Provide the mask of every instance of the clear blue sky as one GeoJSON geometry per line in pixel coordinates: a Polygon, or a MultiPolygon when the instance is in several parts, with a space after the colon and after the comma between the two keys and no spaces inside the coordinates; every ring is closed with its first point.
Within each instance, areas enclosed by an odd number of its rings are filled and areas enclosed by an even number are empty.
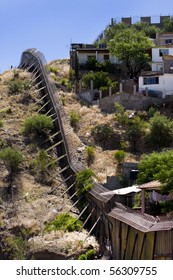
{"type": "Polygon", "coordinates": [[[133,17],[147,16],[147,15],[156,17],[162,15],[173,15],[173,0],[119,0],[120,1],[112,0],[39,0],[0,0],[0,73],[10,68],[11,65],[18,66],[22,52],[26,49],[34,47],[40,50],[46,58],[47,62],[56,59],[69,57],[70,43],[74,42],[85,43],[92,43],[101,31],[111,22],[111,18],[132,16],[133,17]]]}

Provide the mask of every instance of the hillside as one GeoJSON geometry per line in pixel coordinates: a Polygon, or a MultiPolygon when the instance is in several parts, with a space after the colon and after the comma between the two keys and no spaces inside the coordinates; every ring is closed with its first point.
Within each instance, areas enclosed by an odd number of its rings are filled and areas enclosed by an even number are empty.
{"type": "Polygon", "coordinates": [[[0,259],[14,259],[39,258],[50,259],[55,258],[66,259],[75,258],[90,247],[98,250],[99,247],[94,237],[90,237],[83,243],[87,235],[87,231],[75,232],[70,233],[62,231],[44,233],[45,224],[53,220],[56,216],[62,212],[66,212],[71,209],[73,217],[76,217],[77,209],[75,209],[69,201],[67,194],[62,195],[66,189],[62,182],[62,178],[58,175],[58,167],[51,171],[51,176],[46,176],[43,181],[38,172],[34,173],[31,169],[32,162],[38,158],[38,148],[36,144],[28,141],[22,132],[24,122],[29,117],[37,113],[40,105],[35,102],[40,98],[38,89],[32,82],[32,75],[22,70],[14,69],[0,75],[0,119],[2,122],[0,129],[0,151],[7,147],[11,147],[21,151],[23,158],[23,162],[18,173],[13,181],[12,189],[9,186],[9,175],[2,160],[0,163],[0,173],[1,171],[0,183],[0,259]],[[14,80],[17,81],[17,86],[14,85],[14,80]]]}

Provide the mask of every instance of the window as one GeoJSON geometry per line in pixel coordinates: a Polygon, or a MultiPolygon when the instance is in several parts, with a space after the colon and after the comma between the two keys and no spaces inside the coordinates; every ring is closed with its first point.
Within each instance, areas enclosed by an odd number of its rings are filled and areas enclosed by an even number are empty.
{"type": "Polygon", "coordinates": [[[159,77],[147,77],[143,79],[143,83],[144,85],[159,84],[159,77]]]}
{"type": "Polygon", "coordinates": [[[168,55],[169,55],[169,49],[160,49],[159,52],[159,56],[168,55]]]}
{"type": "Polygon", "coordinates": [[[165,44],[171,44],[173,40],[171,39],[165,39],[165,44]]]}
{"type": "Polygon", "coordinates": [[[107,61],[109,60],[109,55],[104,55],[104,60],[107,61]]]}

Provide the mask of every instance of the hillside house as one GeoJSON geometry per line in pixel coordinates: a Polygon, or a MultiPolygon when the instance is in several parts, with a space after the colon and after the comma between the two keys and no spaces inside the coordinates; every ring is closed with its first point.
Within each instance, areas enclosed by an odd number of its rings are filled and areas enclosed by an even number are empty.
{"type": "Polygon", "coordinates": [[[109,51],[106,47],[106,44],[99,44],[99,47],[94,46],[96,45],[88,44],[73,44],[75,43],[71,44],[70,59],[71,68],[75,70],[78,65],[80,69],[81,68],[85,68],[85,65],[89,57],[95,57],[98,63],[109,60],[111,63],[116,64],[118,63],[118,59],[114,56],[111,55],[109,51]]]}
{"type": "Polygon", "coordinates": [[[143,92],[147,90],[150,96],[155,96],[164,98],[167,96],[173,95],[173,45],[167,46],[167,45],[163,47],[158,47],[152,48],[152,60],[151,65],[152,71],[150,72],[144,72],[140,75],[139,80],[139,92],[143,92]]]}

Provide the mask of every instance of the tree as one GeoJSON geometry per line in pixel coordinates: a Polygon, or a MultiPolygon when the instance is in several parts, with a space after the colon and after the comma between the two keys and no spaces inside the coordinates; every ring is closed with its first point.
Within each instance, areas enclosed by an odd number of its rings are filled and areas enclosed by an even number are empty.
{"type": "Polygon", "coordinates": [[[146,51],[151,48],[153,45],[151,41],[143,32],[139,31],[134,28],[127,28],[123,30],[122,30],[115,35],[113,39],[110,40],[107,44],[111,54],[116,56],[119,60],[125,64],[128,69],[130,74],[130,78],[132,78],[137,77],[137,76],[145,66],[146,64],[149,60],[149,55],[146,51]]]}
{"type": "Polygon", "coordinates": [[[162,148],[169,147],[172,142],[173,128],[173,122],[165,116],[160,114],[159,112],[156,112],[152,118],[150,118],[149,122],[150,128],[149,132],[147,136],[147,139],[149,147],[154,148],[157,150],[162,148]]]}
{"type": "Polygon", "coordinates": [[[165,19],[163,25],[163,31],[166,32],[173,32],[173,17],[169,18],[171,19],[165,19]]]}
{"type": "Polygon", "coordinates": [[[145,126],[146,128],[145,122],[138,116],[136,116],[134,117],[128,121],[127,131],[127,135],[133,147],[134,152],[136,152],[136,143],[138,139],[140,139],[145,132],[145,126]]]}
{"type": "Polygon", "coordinates": [[[124,161],[126,156],[126,152],[122,150],[118,150],[114,152],[114,159],[119,163],[117,164],[122,165],[124,161]]]}
{"type": "Polygon", "coordinates": [[[111,80],[108,76],[107,73],[106,73],[102,71],[98,72],[94,72],[90,71],[90,72],[84,75],[83,76],[82,81],[83,79],[83,82],[86,87],[90,87],[90,83],[92,79],[94,86],[94,88],[99,90],[102,87],[106,87],[113,86],[111,87],[115,86],[116,83],[111,80]]]}
{"type": "Polygon", "coordinates": [[[138,166],[139,172],[137,180],[137,183],[140,184],[146,183],[154,180],[158,180],[163,184],[161,188],[161,190],[170,192],[173,191],[173,150],[168,150],[170,151],[164,151],[160,153],[156,152],[154,152],[148,155],[144,155],[140,162],[138,166]]]}
{"type": "Polygon", "coordinates": [[[23,161],[23,157],[21,151],[20,151],[17,149],[9,147],[7,147],[0,151],[0,158],[3,162],[9,173],[9,177],[10,185],[11,186],[13,180],[15,175],[18,171],[20,166],[23,161]]]}

